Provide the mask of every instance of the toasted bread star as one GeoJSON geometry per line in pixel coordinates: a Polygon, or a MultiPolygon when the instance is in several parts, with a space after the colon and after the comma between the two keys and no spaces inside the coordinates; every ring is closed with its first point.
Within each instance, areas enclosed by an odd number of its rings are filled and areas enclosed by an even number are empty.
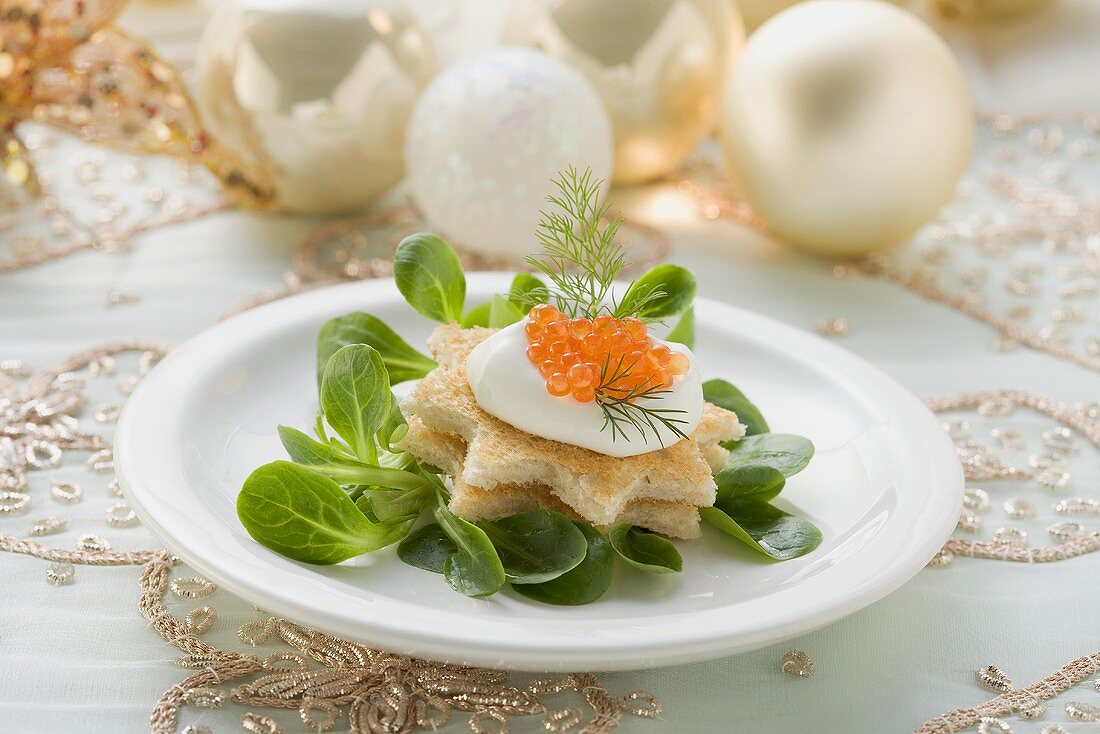
{"type": "MultiPolygon", "coordinates": [[[[452,511],[468,520],[497,519],[536,509],[554,510],[576,519],[585,519],[561,500],[544,484],[512,485],[499,485],[490,490],[472,485],[462,479],[466,445],[460,438],[429,429],[417,416],[409,416],[406,441],[415,446],[421,460],[438,467],[453,478],[450,505],[452,511]]],[[[700,535],[698,508],[692,504],[646,499],[638,499],[627,503],[615,522],[627,522],[674,538],[691,539],[700,535]]],[[[601,530],[607,530],[607,526],[599,526],[601,530]]]]}
{"type": "Polygon", "coordinates": [[[528,434],[486,413],[477,403],[466,378],[465,364],[471,350],[496,330],[479,328],[464,330],[455,325],[437,327],[428,344],[439,365],[417,385],[402,405],[411,426],[401,448],[453,474],[456,491],[452,499],[454,512],[491,517],[494,512],[478,512],[493,502],[497,510],[524,504],[516,501],[518,491],[527,492],[532,504],[546,507],[545,496],[552,496],[593,525],[608,525],[633,518],[639,520],[670,512],[679,513],[675,522],[657,522],[667,528],[690,526],[693,517],[695,528],[672,533],[684,537],[697,533],[697,507],[710,506],[716,498],[712,470],[721,467],[725,454],[717,442],[739,438],[744,430],[732,412],[710,405],[705,406],[702,421],[692,436],[662,449],[630,457],[618,458],[528,434]]]}

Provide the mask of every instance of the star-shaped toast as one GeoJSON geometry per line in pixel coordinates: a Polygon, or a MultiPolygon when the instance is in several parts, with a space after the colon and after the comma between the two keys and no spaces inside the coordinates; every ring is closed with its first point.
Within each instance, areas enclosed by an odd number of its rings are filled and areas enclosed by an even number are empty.
{"type": "Polygon", "coordinates": [[[466,358],[475,346],[494,333],[495,329],[462,329],[456,325],[439,326],[429,341],[429,347],[440,366],[420,381],[402,404],[410,426],[401,448],[429,463],[435,464],[453,477],[452,510],[463,516],[492,517],[555,504],[562,505],[594,525],[604,526],[619,522],[629,522],[682,538],[698,535],[698,507],[710,506],[716,497],[712,473],[724,464],[725,452],[717,443],[742,437],[744,429],[733,412],[706,404],[701,422],[692,435],[672,445],[640,455],[618,458],[528,434],[483,411],[477,403],[466,377],[466,358]]]}

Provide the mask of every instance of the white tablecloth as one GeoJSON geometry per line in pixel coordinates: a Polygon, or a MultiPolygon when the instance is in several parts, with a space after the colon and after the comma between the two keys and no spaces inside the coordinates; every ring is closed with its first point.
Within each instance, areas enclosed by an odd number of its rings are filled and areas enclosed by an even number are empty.
{"type": "MultiPolygon", "coordinates": [[[[925,570],[890,597],[825,629],[769,648],[709,663],[602,677],[612,691],[649,690],[665,704],[661,722],[625,719],[622,731],[877,732],[911,730],[924,720],[956,707],[975,704],[993,695],[975,684],[973,671],[993,662],[1023,685],[1043,677],[1071,659],[1100,650],[1100,554],[1041,566],[961,559],[946,568],[925,570]],[[804,649],[816,663],[817,673],[804,681],[780,673],[779,658],[790,649],[804,649]]],[[[21,358],[41,368],[72,352],[107,340],[143,337],[179,342],[209,326],[237,300],[279,286],[294,245],[316,222],[286,217],[228,213],[146,235],[132,254],[87,254],[0,278],[0,358],[21,358]],[[107,307],[104,294],[118,286],[140,294],[138,303],[107,307]]],[[[834,279],[827,264],[803,258],[730,223],[670,225],[674,261],[696,270],[702,295],[728,301],[808,329],[820,318],[844,317],[852,327],[842,343],[924,397],[991,388],[1018,388],[1042,392],[1071,403],[1100,397],[1097,374],[1026,349],[998,354],[987,346],[995,334],[984,325],[874,279],[834,279]]],[[[78,569],[75,584],[57,588],[44,582],[44,561],[0,553],[0,732],[51,734],[64,731],[111,734],[144,730],[152,704],[185,674],[172,663],[179,654],[150,630],[137,612],[137,568],[78,569]]],[[[73,519],[72,529],[47,541],[72,548],[81,532],[99,532],[121,550],[157,545],[144,529],[109,529],[101,518],[110,502],[100,480],[83,479],[87,500],[62,512],[73,519]]],[[[239,650],[235,629],[256,615],[247,604],[220,591],[208,600],[222,615],[209,640],[239,650]]],[[[188,712],[185,723],[206,722],[217,732],[239,731],[242,709],[229,706],[221,712],[188,712]]],[[[1085,445],[1076,481],[1095,496],[1097,456],[1085,445]]],[[[1100,695],[1090,687],[1059,698],[1047,720],[1065,722],[1060,703],[1074,699],[1100,705],[1100,695]]],[[[1091,94],[1092,109],[1100,109],[1094,63],[1087,74],[1066,71],[1091,94]]],[[[976,96],[992,104],[1004,76],[992,74],[976,96]]],[[[0,518],[0,533],[22,534],[27,518],[0,518]]],[[[286,732],[302,729],[294,712],[278,714],[286,732]]],[[[100,387],[103,402],[118,398],[110,381],[100,387]]],[[[1062,41],[1050,40],[1044,53],[1060,57],[1062,41]]],[[[60,479],[80,471],[77,462],[51,475],[60,479]]],[[[1097,724],[1065,724],[1070,732],[1093,731],[1097,724]]],[[[171,607],[180,614],[197,605],[176,600],[171,607]]],[[[43,497],[47,480],[36,476],[33,491],[43,497]]],[[[1020,722],[1015,731],[1038,731],[1041,724],[1020,722]]],[[[1011,491],[991,488],[997,503],[1011,491]]],[[[1031,87],[1011,91],[1025,102],[1031,87]]],[[[539,730],[535,719],[520,730],[539,730]]],[[[1055,92],[1036,84],[1035,94],[1055,92]]]]}

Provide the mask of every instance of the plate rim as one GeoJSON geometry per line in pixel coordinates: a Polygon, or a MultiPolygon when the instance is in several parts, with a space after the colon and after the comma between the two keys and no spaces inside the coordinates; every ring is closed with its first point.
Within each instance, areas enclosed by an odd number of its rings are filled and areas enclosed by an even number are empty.
{"type": "MultiPolygon", "coordinates": [[[[221,586],[264,609],[331,634],[371,645],[447,662],[536,671],[581,669],[624,670],[659,667],[722,657],[757,648],[819,629],[883,598],[907,582],[937,553],[953,530],[962,504],[963,473],[954,448],[932,412],[906,388],[858,355],[793,326],[749,310],[703,297],[696,298],[697,317],[711,311],[725,312],[733,320],[774,331],[781,346],[789,336],[855,371],[902,403],[908,419],[928,423],[928,435],[952,461],[928,461],[933,477],[929,500],[956,488],[950,511],[944,510],[941,531],[930,535],[912,551],[906,561],[884,567],[844,599],[778,614],[769,614],[768,622],[749,631],[737,630],[721,632],[702,624],[692,634],[668,629],[663,619],[681,614],[647,616],[639,620],[593,619],[571,621],[583,625],[611,625],[621,621],[645,629],[665,624],[660,642],[639,644],[639,639],[620,636],[611,641],[574,637],[571,646],[562,650],[561,643],[532,645],[532,640],[506,635],[490,640],[468,639],[428,627],[411,629],[405,624],[394,624],[383,615],[367,615],[351,618],[316,606],[306,609],[291,596],[235,574],[199,550],[187,547],[146,504],[156,496],[135,479],[135,447],[144,437],[136,427],[152,394],[206,347],[255,322],[281,323],[271,316],[284,312],[302,318],[315,318],[331,312],[341,302],[349,310],[380,296],[398,294],[390,279],[375,279],[319,288],[256,307],[210,327],[174,349],[139,384],[123,410],[118,423],[115,444],[116,470],[123,492],[138,517],[169,550],[221,586]]],[[[468,282],[493,290],[506,289],[511,273],[467,273],[468,282]]],[[[379,597],[378,606],[417,606],[411,602],[379,597]]],[[[720,607],[692,613],[706,618],[729,607],[720,607]]],[[[188,484],[183,477],[175,477],[177,486],[188,484]]],[[[274,334],[280,326],[267,328],[274,334]]]]}

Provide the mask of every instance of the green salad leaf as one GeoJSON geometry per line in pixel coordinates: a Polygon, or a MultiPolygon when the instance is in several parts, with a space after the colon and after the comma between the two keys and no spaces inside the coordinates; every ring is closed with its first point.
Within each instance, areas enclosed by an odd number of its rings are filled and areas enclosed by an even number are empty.
{"type": "Polygon", "coordinates": [[[611,545],[618,555],[630,565],[640,571],[659,574],[681,572],[683,564],[681,556],[673,543],[664,537],[644,530],[627,523],[619,523],[612,526],[608,536],[611,545]]]}
{"type": "Polygon", "coordinates": [[[380,447],[387,452],[397,452],[393,444],[401,440],[407,432],[407,423],[396,398],[391,391],[388,397],[389,409],[385,420],[376,432],[376,440],[380,447]]]}
{"type": "Polygon", "coordinates": [[[700,509],[702,518],[717,528],[773,559],[783,561],[803,556],[817,548],[823,538],[820,530],[809,521],[790,514],[766,502],[757,500],[729,501],[717,504],[713,507],[700,509]]]}
{"type": "Polygon", "coordinates": [[[396,285],[409,304],[424,317],[443,323],[461,322],[466,290],[465,276],[460,261],[451,246],[435,235],[420,233],[405,237],[399,244],[394,256],[394,276],[396,285]]]}
{"type": "Polygon", "coordinates": [[[583,560],[571,570],[549,581],[535,584],[513,583],[513,589],[520,594],[543,603],[557,605],[581,605],[590,603],[601,597],[610,586],[613,574],[613,551],[608,540],[590,525],[580,521],[573,521],[587,541],[587,551],[583,560]]]}
{"type": "Polygon", "coordinates": [[[751,436],[766,433],[770,431],[767,423],[757,407],[737,388],[731,384],[721,379],[713,379],[702,383],[704,400],[719,407],[735,412],[742,423],[746,425],[746,435],[751,436]]]}
{"type": "Polygon", "coordinates": [[[513,280],[507,296],[498,295],[491,300],[477,305],[466,311],[461,320],[462,328],[483,327],[500,328],[522,320],[532,306],[546,301],[548,296],[545,286],[540,279],[528,273],[520,272],[513,280]]]}
{"type": "MultiPolygon", "coordinates": [[[[436,498],[437,486],[429,477],[420,476],[420,485],[410,489],[397,489],[382,487],[364,489],[355,502],[364,513],[382,522],[391,522],[417,518],[425,510],[432,506],[436,498]]],[[[418,475],[407,472],[412,478],[418,475]]]]}
{"type": "Polygon", "coordinates": [[[326,422],[352,449],[360,460],[377,465],[376,433],[387,422],[393,402],[387,373],[378,351],[369,346],[357,344],[341,348],[329,361],[322,380],[320,399],[326,422]]]}
{"type": "Polygon", "coordinates": [[[786,477],[793,476],[806,467],[814,453],[814,446],[807,438],[789,434],[765,433],[745,437],[727,447],[729,451],[726,469],[732,469],[749,466],[767,466],[776,469],[786,477]]]}
{"type": "Polygon", "coordinates": [[[488,327],[492,305],[492,301],[487,301],[472,307],[466,311],[461,320],[461,325],[463,328],[488,327]]]}
{"type": "Polygon", "coordinates": [[[786,479],[782,472],[773,467],[764,465],[750,465],[723,469],[714,477],[717,488],[717,503],[737,499],[753,499],[763,501],[774,499],[784,488],[786,479]]]}
{"type": "Polygon", "coordinates": [[[346,455],[330,444],[318,442],[303,432],[287,426],[278,426],[278,432],[284,447],[294,463],[321,474],[343,485],[371,485],[406,490],[419,489],[426,480],[408,471],[376,466],[359,461],[346,455]]]}
{"type": "Polygon", "coordinates": [[[508,580],[513,583],[530,584],[542,583],[558,577],[574,568],[584,560],[589,545],[584,535],[569,518],[557,512],[541,509],[526,512],[492,521],[481,521],[477,524],[486,534],[497,550],[508,580]]]}
{"type": "Polygon", "coordinates": [[[451,587],[464,595],[479,598],[491,595],[499,591],[506,581],[505,571],[496,550],[485,532],[475,525],[455,515],[441,502],[434,511],[437,522],[457,548],[446,560],[443,570],[444,576],[451,587]]]}
{"type": "Polygon", "coordinates": [[[246,479],[236,502],[238,516],[249,535],[262,545],[292,559],[313,564],[334,564],[394,543],[408,532],[409,523],[376,524],[369,521],[335,481],[296,464],[284,461],[277,461],[259,467],[246,479]]]}
{"type": "Polygon", "coordinates": [[[406,564],[438,574],[443,574],[447,559],[457,552],[457,546],[438,523],[431,523],[411,532],[398,546],[398,556],[406,564]]]}
{"type": "Polygon", "coordinates": [[[678,315],[691,306],[695,296],[696,282],[691,272],[682,267],[670,264],[661,264],[652,268],[631,284],[614,311],[614,315],[619,317],[632,316],[648,321],[660,320],[678,315]]]}
{"type": "Polygon", "coordinates": [[[435,361],[413,348],[387,325],[375,316],[361,312],[354,312],[330,320],[322,326],[317,342],[317,379],[320,386],[329,359],[343,347],[353,344],[365,344],[377,350],[387,371],[391,385],[414,379],[420,379],[437,366],[435,361]]]}
{"type": "Polygon", "coordinates": [[[694,347],[694,308],[689,306],[680,316],[675,325],[666,337],[666,341],[683,344],[690,349],[694,347]]]}
{"type": "Polygon", "coordinates": [[[521,321],[524,317],[524,313],[514,304],[502,295],[496,295],[490,302],[490,306],[488,318],[488,326],[491,328],[502,328],[521,321]]]}

